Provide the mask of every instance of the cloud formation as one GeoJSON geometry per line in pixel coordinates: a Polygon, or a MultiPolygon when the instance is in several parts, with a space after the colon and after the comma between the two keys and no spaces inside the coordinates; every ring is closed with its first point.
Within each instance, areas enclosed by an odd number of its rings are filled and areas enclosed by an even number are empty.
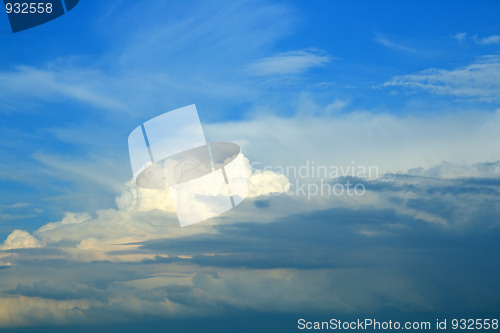
{"type": "Polygon", "coordinates": [[[14,230],[7,238],[4,242],[0,247],[0,250],[24,249],[36,248],[41,246],[38,240],[29,233],[25,231],[21,230],[14,230]]]}
{"type": "MultiPolygon", "coordinates": [[[[144,255],[133,253],[138,246],[134,243],[153,239],[178,237],[199,233],[213,233],[213,223],[208,222],[196,227],[186,228],[179,230],[175,207],[169,189],[147,189],[139,187],[131,180],[125,184],[124,190],[115,200],[118,209],[97,210],[95,217],[88,213],[74,213],[68,212],[61,221],[48,223],[40,227],[32,235],[26,231],[16,230],[11,233],[1,246],[1,250],[26,249],[45,247],[50,248],[54,246],[68,255],[74,260],[81,261],[107,260],[112,261],[140,261],[147,258],[151,259],[155,256],[151,254],[144,255]]],[[[248,159],[243,157],[244,165],[248,174],[249,184],[249,198],[261,196],[273,193],[278,193],[288,190],[290,185],[286,176],[271,171],[251,170],[248,159]]]]}
{"type": "Polygon", "coordinates": [[[4,250],[1,255],[13,264],[4,269],[0,287],[0,321],[3,327],[44,324],[100,323],[139,319],[145,316],[152,318],[173,318],[223,315],[228,309],[274,313],[304,313],[304,307],[312,313],[322,311],[344,314],[375,313],[379,311],[426,312],[454,311],[465,307],[477,311],[498,311],[499,296],[490,291],[500,271],[489,263],[498,259],[497,244],[499,233],[500,162],[463,166],[444,163],[429,169],[416,169],[407,174],[388,174],[374,180],[358,179],[367,187],[367,194],[355,201],[347,197],[327,198],[318,196],[309,200],[284,195],[250,198],[216,223],[206,222],[181,229],[164,201],[153,199],[154,194],[129,184],[129,189],[117,199],[119,209],[96,212],[96,218],[89,214],[68,214],[61,221],[47,224],[31,235],[25,232],[15,232],[24,239],[38,238],[43,247],[4,250]],[[453,273],[455,284],[443,283],[448,275],[453,273]],[[487,269],[488,274],[482,274],[478,284],[476,270],[487,269]],[[265,223],[265,215],[277,212],[281,212],[265,223]],[[264,200],[268,205],[254,205],[255,200],[264,200]],[[466,294],[460,287],[471,284],[471,288],[466,294]],[[449,258],[450,251],[465,254],[449,258]],[[248,212],[238,216],[238,209],[248,212]],[[482,302],[474,301],[479,294],[482,302]],[[287,203],[297,211],[288,209],[287,203]]]}
{"type": "MultiPolygon", "coordinates": [[[[9,308],[1,319],[4,326],[77,322],[88,323],[139,319],[145,315],[157,318],[224,314],[224,309],[294,313],[306,307],[314,311],[330,311],[345,313],[387,311],[438,311],[454,308],[455,304],[478,311],[494,308],[499,298],[487,291],[497,273],[496,268],[489,268],[483,282],[464,294],[457,293],[461,285],[472,284],[474,277],[467,273],[457,274],[459,283],[442,288],[442,281],[435,280],[436,270],[429,270],[427,265],[434,265],[445,277],[464,265],[463,261],[450,263],[446,253],[468,250],[468,267],[480,269],[484,263],[482,255],[495,250],[498,237],[499,162],[498,129],[500,112],[460,112],[419,117],[358,111],[346,114],[340,112],[333,115],[282,117],[264,115],[247,120],[207,124],[204,129],[212,141],[236,141],[254,164],[246,160],[247,172],[251,172],[250,197],[233,210],[215,219],[184,228],[179,227],[168,191],[141,189],[129,181],[116,199],[116,207],[93,212],[67,213],[61,220],[45,224],[31,233],[19,230],[8,236],[0,253],[2,272],[0,284],[2,305],[9,308]],[[296,194],[296,184],[290,176],[277,173],[276,169],[264,170],[265,166],[299,166],[314,160],[316,165],[349,167],[355,159],[357,164],[378,166],[380,178],[368,179],[349,175],[322,179],[325,183],[350,182],[365,185],[366,194],[360,197],[316,195],[309,197],[296,194]],[[485,302],[477,305],[472,294],[481,296],[485,302]],[[294,194],[271,195],[276,189],[294,194]],[[477,247],[476,239],[483,240],[477,247]]],[[[299,179],[309,185],[321,181],[316,176],[299,179]]]]}
{"type": "Polygon", "coordinates": [[[414,48],[408,46],[404,43],[399,41],[395,41],[387,36],[380,33],[376,33],[375,36],[375,42],[392,49],[394,50],[407,52],[411,53],[415,53],[419,51],[418,50],[414,48]]]}
{"type": "Polygon", "coordinates": [[[324,66],[333,59],[329,56],[316,50],[309,50],[305,50],[291,51],[282,53],[269,57],[259,59],[247,66],[247,70],[250,74],[259,76],[276,75],[300,74],[312,68],[324,66]]]}
{"type": "Polygon", "coordinates": [[[438,95],[444,95],[453,96],[460,100],[491,102],[500,102],[500,57],[496,55],[490,55],[478,58],[475,62],[466,66],[453,69],[441,69],[431,68],[412,74],[396,76],[377,87],[385,87],[400,88],[408,92],[426,91],[438,95]]]}
{"type": "Polygon", "coordinates": [[[76,70],[72,68],[59,67],[46,69],[41,69],[22,65],[10,71],[0,71],[0,97],[4,102],[15,101],[16,106],[10,105],[14,108],[20,108],[18,103],[20,94],[25,99],[57,100],[63,98],[69,98],[92,106],[100,109],[113,110],[125,110],[124,105],[111,96],[113,95],[109,82],[113,80],[95,69],[91,70],[76,70]]]}
{"type": "Polygon", "coordinates": [[[464,42],[469,39],[473,41],[475,44],[480,45],[494,45],[499,44],[500,46],[500,35],[492,35],[485,37],[480,38],[478,35],[474,35],[470,36],[465,32],[461,32],[454,35],[453,38],[457,40],[457,41],[461,43],[464,42]]]}
{"type": "Polygon", "coordinates": [[[325,116],[303,115],[285,118],[267,114],[249,120],[207,124],[203,126],[210,141],[233,141],[239,144],[256,169],[294,166],[298,168],[308,162],[317,166],[336,166],[345,168],[353,164],[367,166],[377,166],[380,175],[389,172],[403,172],[416,167],[430,168],[445,161],[459,165],[468,165],[488,161],[496,161],[500,155],[500,149],[496,142],[500,142],[500,134],[497,129],[500,124],[500,109],[492,112],[485,112],[476,110],[433,113],[420,117],[370,112],[363,110],[325,116]]]}
{"type": "MultiPolygon", "coordinates": [[[[8,147],[19,160],[5,158],[0,173],[32,185],[36,180],[44,199],[51,183],[64,182],[54,193],[81,193],[81,187],[72,187],[78,180],[102,188],[121,187],[123,180],[116,173],[130,174],[122,140],[139,120],[193,99],[218,112],[206,112],[207,133],[213,141],[237,141],[254,164],[249,198],[229,213],[188,228],[179,227],[168,191],[139,189],[130,181],[109,208],[67,213],[61,218],[38,220],[33,232],[15,230],[5,238],[0,251],[0,327],[11,326],[122,322],[181,317],[195,323],[201,317],[216,317],[222,322],[249,312],[270,315],[336,313],[340,315],[428,313],[499,313],[500,296],[496,291],[500,275],[499,260],[499,202],[500,110],[451,105],[420,115],[411,110],[360,109],[348,96],[341,96],[329,85],[323,96],[326,108],[312,102],[299,106],[284,104],[285,111],[262,107],[273,101],[263,95],[269,92],[255,87],[258,80],[297,79],[301,88],[275,94],[280,103],[289,96],[299,95],[305,85],[301,75],[309,71],[323,78],[332,72],[318,73],[314,69],[329,69],[333,59],[327,52],[311,49],[283,52],[272,47],[279,38],[288,35],[294,12],[286,5],[256,2],[240,2],[229,6],[217,2],[199,3],[184,7],[172,2],[157,2],[152,16],[150,2],[114,6],[102,5],[107,14],[90,18],[108,38],[97,42],[112,45],[97,62],[91,53],[92,64],[60,65],[60,60],[38,67],[38,63],[1,71],[0,78],[14,83],[0,86],[0,103],[18,111],[24,102],[46,104],[33,110],[61,120],[45,131],[44,124],[27,128],[22,118],[22,132],[5,128],[5,144],[28,142],[23,148],[8,147]],[[359,197],[299,194],[294,179],[263,167],[300,167],[312,162],[325,167],[376,166],[380,177],[372,179],[347,175],[322,179],[327,185],[348,181],[365,185],[366,193],[359,197]],[[54,108],[52,101],[72,101],[68,107],[81,107],[74,121],[66,116],[67,104],[54,108]],[[59,156],[65,152],[85,149],[107,158],[59,156]],[[41,140],[49,132],[57,145],[51,147],[41,140]],[[29,156],[37,165],[18,164],[29,156]],[[127,110],[118,117],[108,117],[112,112],[127,110]],[[33,171],[40,167],[48,179],[33,171]],[[242,116],[249,109],[256,117],[242,116]]],[[[481,58],[469,66],[452,69],[436,69],[400,77],[391,88],[427,91],[466,99],[497,101],[498,90],[495,58],[481,58]]],[[[378,34],[376,42],[407,55],[417,50],[401,39],[378,34]]],[[[370,73],[374,66],[363,67],[359,61],[344,64],[370,73]]],[[[47,205],[64,209],[75,196],[47,205]]],[[[318,185],[318,177],[297,177],[307,185],[318,185]]],[[[486,45],[494,45],[495,36],[483,38],[486,45]]],[[[2,209],[16,209],[24,204],[14,204],[2,209]]],[[[359,79],[372,82],[372,74],[359,79]]],[[[20,191],[24,203],[28,191],[20,191]]]]}

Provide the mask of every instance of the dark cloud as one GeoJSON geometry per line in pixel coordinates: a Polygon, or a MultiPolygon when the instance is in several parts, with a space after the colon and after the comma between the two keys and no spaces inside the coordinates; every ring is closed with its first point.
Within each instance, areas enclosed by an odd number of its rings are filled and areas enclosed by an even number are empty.
{"type": "Polygon", "coordinates": [[[83,284],[66,281],[58,281],[57,283],[50,281],[41,281],[31,284],[33,285],[18,284],[15,289],[3,291],[5,295],[20,295],[30,297],[38,297],[57,300],[93,299],[105,299],[105,292],[94,287],[90,287],[83,284]]]}
{"type": "Polygon", "coordinates": [[[56,249],[13,250],[9,252],[20,256],[6,276],[37,276],[37,281],[23,280],[3,292],[3,296],[60,301],[90,301],[94,305],[80,310],[83,317],[105,322],[110,319],[139,321],[145,316],[155,320],[164,316],[227,316],[240,310],[276,313],[292,313],[304,307],[304,312],[349,313],[364,311],[371,313],[425,312],[480,313],[500,311],[500,294],[496,285],[500,277],[500,267],[494,263],[500,262],[500,244],[498,183],[496,179],[440,179],[411,175],[388,175],[381,179],[369,181],[363,180],[367,190],[365,204],[348,204],[340,198],[331,202],[334,207],[290,214],[267,222],[259,222],[260,216],[290,200],[283,196],[256,200],[238,208],[254,212],[247,220],[235,223],[226,218],[213,226],[214,232],[179,235],[175,237],[134,243],[140,248],[107,252],[122,255],[136,254],[153,255],[153,259],[131,262],[114,263],[103,261],[78,262],[68,258],[58,259],[62,252],[56,249]]]}
{"type": "Polygon", "coordinates": [[[255,200],[254,203],[255,207],[260,208],[267,208],[271,205],[270,204],[268,200],[255,200]]]}

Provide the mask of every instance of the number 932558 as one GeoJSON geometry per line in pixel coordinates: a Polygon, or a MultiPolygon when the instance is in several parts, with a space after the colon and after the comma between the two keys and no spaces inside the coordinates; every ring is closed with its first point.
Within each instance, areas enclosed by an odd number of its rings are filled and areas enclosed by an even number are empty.
{"type": "Polygon", "coordinates": [[[34,14],[36,13],[41,14],[45,13],[49,14],[53,12],[52,3],[39,3],[35,2],[25,3],[20,3],[16,2],[14,3],[6,3],[5,7],[7,14],[34,14]]]}
{"type": "Polygon", "coordinates": [[[453,331],[457,329],[464,330],[490,330],[488,329],[497,330],[499,327],[499,319],[452,319],[451,322],[453,331]]]}

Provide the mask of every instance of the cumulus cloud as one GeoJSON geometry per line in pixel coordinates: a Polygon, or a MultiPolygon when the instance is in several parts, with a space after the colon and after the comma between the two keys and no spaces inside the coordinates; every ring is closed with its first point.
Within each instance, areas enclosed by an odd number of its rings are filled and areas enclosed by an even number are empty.
{"type": "MultiPolygon", "coordinates": [[[[254,162],[244,159],[249,179],[249,200],[273,193],[297,191],[296,176],[282,171],[289,167],[294,170],[304,167],[311,169],[311,165],[328,167],[348,168],[354,165],[377,167],[377,176],[390,172],[401,172],[419,176],[445,178],[470,177],[496,177],[498,167],[495,163],[485,164],[479,162],[496,160],[500,154],[499,142],[500,110],[494,112],[464,112],[452,114],[431,115],[420,118],[363,112],[325,116],[283,118],[267,115],[237,122],[206,124],[205,129],[211,141],[236,141],[254,162]],[[441,165],[443,160],[450,162],[441,165]]],[[[153,258],[151,253],[139,253],[136,243],[156,239],[171,239],[196,235],[217,233],[215,226],[226,219],[226,214],[216,221],[208,221],[189,228],[179,228],[172,199],[168,189],[156,190],[139,188],[130,180],[121,194],[116,197],[116,208],[100,210],[94,213],[67,213],[61,221],[48,223],[31,234],[23,231],[17,231],[9,236],[3,245],[3,249],[32,246],[56,247],[72,258],[79,261],[107,260],[114,261],[139,261],[153,258]]],[[[348,207],[369,203],[394,208],[386,203],[382,204],[379,196],[366,195],[363,199],[340,197],[334,199],[317,196],[312,200],[298,196],[277,199],[281,205],[269,205],[265,200],[260,203],[244,205],[230,211],[231,220],[237,222],[254,220],[255,208],[267,207],[257,222],[270,222],[286,214],[323,209],[339,204],[348,207]]],[[[447,220],[432,213],[407,208],[407,214],[416,214],[424,220],[444,225],[447,220]]],[[[313,184],[321,180],[316,176],[307,176],[304,182],[313,184]]]]}
{"type": "MultiPolygon", "coordinates": [[[[485,274],[483,283],[473,284],[478,277],[473,271],[496,259],[495,254],[489,254],[482,262],[478,253],[493,250],[498,236],[499,162],[461,166],[447,163],[399,174],[388,174],[376,179],[350,179],[364,183],[367,194],[354,201],[346,197],[304,199],[286,196],[256,197],[267,202],[267,207],[255,207],[251,198],[234,210],[248,211],[246,216],[231,215],[230,222],[201,223],[189,228],[179,228],[174,214],[164,209],[163,201],[155,200],[132,185],[120,196],[118,209],[99,211],[96,216],[85,214],[67,214],[61,221],[48,224],[34,233],[48,252],[30,253],[28,248],[16,253],[23,261],[6,251],[13,264],[6,269],[0,284],[3,295],[0,300],[2,326],[107,322],[139,319],[145,316],[159,318],[219,315],[228,309],[248,311],[289,313],[326,311],[347,314],[391,310],[425,312],[452,311],[465,305],[477,311],[495,308],[499,298],[488,289],[496,283],[495,274],[485,274]],[[449,276],[452,272],[457,285],[436,281],[435,276],[449,276]],[[468,254],[450,263],[449,251],[464,251],[468,254]],[[257,223],[275,210],[282,214],[273,216],[272,223],[257,223]],[[460,293],[457,288],[464,284],[471,285],[471,294],[460,293]],[[483,242],[479,248],[474,239],[480,236],[483,242]],[[474,302],[476,295],[481,295],[482,303],[474,302]],[[58,251],[60,260],[54,261],[54,251],[58,251]],[[466,264],[469,270],[455,270],[466,264]]],[[[262,170],[253,174],[257,180],[272,175],[262,170]]]]}
{"type": "MultiPolygon", "coordinates": [[[[239,142],[251,161],[244,159],[250,182],[250,197],[234,209],[215,219],[180,229],[169,191],[138,188],[131,180],[116,199],[116,208],[87,213],[68,213],[59,221],[47,223],[31,234],[19,230],[9,236],[3,245],[0,257],[5,264],[0,282],[0,303],[7,310],[0,321],[4,327],[41,323],[85,323],[140,319],[145,316],[160,318],[223,314],[226,309],[294,313],[304,310],[349,313],[384,311],[396,308],[400,311],[447,311],[458,303],[479,311],[498,305],[498,297],[486,291],[496,282],[486,273],[484,283],[475,285],[473,275],[454,275],[462,284],[472,285],[473,294],[460,295],[456,286],[435,282],[436,270],[426,271],[431,262],[441,276],[448,276],[466,263],[469,267],[480,268],[483,264],[477,251],[493,251],[498,234],[499,162],[493,162],[500,155],[497,147],[499,111],[432,116],[421,118],[362,112],[324,117],[305,117],[283,118],[268,116],[226,124],[210,124],[205,127],[211,139],[239,142]],[[309,198],[293,194],[296,189],[292,177],[268,166],[303,166],[307,160],[318,165],[351,166],[354,158],[357,164],[378,165],[380,173],[374,180],[348,175],[323,179],[327,183],[351,181],[361,183],[366,187],[366,194],[360,197],[316,195],[309,198]],[[469,255],[455,263],[449,263],[449,251],[468,251],[469,255]],[[485,241],[480,250],[471,238],[478,235],[485,241]],[[472,295],[481,295],[483,302],[475,305],[472,295]],[[294,195],[270,195],[285,191],[294,195]],[[418,264],[423,257],[426,265],[418,264]]],[[[317,184],[318,177],[305,177],[306,184],[317,184]]]]}
{"type": "MultiPolygon", "coordinates": [[[[499,261],[499,206],[498,162],[479,163],[498,160],[500,112],[468,110],[445,114],[441,112],[418,117],[360,111],[343,115],[344,101],[336,100],[310,117],[308,107],[302,115],[286,118],[268,116],[207,126],[208,136],[226,141],[237,140],[254,163],[250,181],[250,197],[239,206],[216,219],[180,229],[168,190],[146,190],[128,182],[113,208],[81,213],[66,213],[61,220],[48,223],[32,233],[14,230],[3,243],[0,253],[0,326],[71,324],[168,318],[189,318],[216,315],[234,315],[236,311],[268,313],[335,313],[340,314],[429,312],[488,313],[499,311],[499,294],[491,292],[498,285],[499,267],[490,263],[499,261]],[[351,176],[324,180],[334,182],[348,180],[366,185],[366,195],[356,198],[349,197],[266,195],[296,189],[290,178],[264,166],[304,166],[307,161],[326,166],[377,165],[381,178],[361,180],[351,176]]],[[[187,87],[205,96],[241,96],[246,88],[236,85],[233,69],[248,61],[258,46],[284,35],[291,15],[281,4],[259,9],[247,4],[226,7],[216,15],[205,15],[215,4],[196,8],[195,15],[183,20],[175,10],[170,24],[160,15],[137,28],[126,45],[117,40],[119,52],[109,52],[110,62],[101,62],[115,73],[121,70],[108,64],[117,63],[133,71],[112,80],[100,71],[87,72],[76,69],[19,67],[1,73],[0,96],[9,103],[27,92],[29,100],[71,99],[105,110],[154,110],[183,99],[187,87]],[[157,68],[164,69],[166,56],[180,64],[163,75],[157,68]],[[197,84],[183,85],[195,77],[197,84]],[[220,55],[223,48],[229,56],[220,55]]],[[[327,64],[332,58],[317,50],[301,50],[260,59],[246,67],[253,74],[263,76],[298,74],[327,64]]],[[[87,164],[46,154],[29,154],[42,164],[63,173],[98,181],[108,188],[110,175],[102,172],[94,180],[87,164]]],[[[132,12],[109,16],[122,23],[116,27],[130,26],[130,18],[149,11],[148,7],[138,3],[132,12]]],[[[386,46],[411,52],[407,44],[387,38],[378,40],[386,46]]],[[[315,184],[317,176],[303,180],[315,184]]],[[[482,76],[486,69],[477,69],[482,76]]]]}
{"type": "Polygon", "coordinates": [[[390,87],[406,89],[411,92],[422,91],[426,91],[438,95],[447,95],[457,97],[458,99],[489,102],[498,102],[500,94],[500,57],[495,55],[481,57],[473,63],[466,66],[453,69],[441,69],[431,68],[412,74],[397,76],[377,87],[390,87]]]}
{"type": "MultiPolygon", "coordinates": [[[[47,223],[31,234],[22,230],[16,230],[11,233],[4,242],[1,249],[6,250],[42,247],[55,247],[61,250],[74,260],[85,261],[107,260],[112,261],[138,261],[154,258],[155,254],[143,254],[135,252],[138,246],[136,243],[153,239],[182,237],[200,233],[214,233],[214,222],[205,222],[190,228],[181,229],[178,225],[175,207],[169,189],[147,189],[136,186],[135,181],[131,180],[126,183],[122,192],[116,199],[117,209],[98,210],[93,217],[89,212],[79,213],[67,212],[61,221],[47,223]]],[[[248,159],[243,156],[243,165],[248,176],[249,184],[249,198],[287,191],[290,185],[286,176],[271,171],[251,170],[248,159]]]]}
{"type": "MultiPolygon", "coordinates": [[[[207,124],[206,131],[213,141],[237,141],[252,158],[253,164],[244,159],[249,177],[249,199],[226,215],[186,228],[179,227],[173,203],[168,190],[155,190],[139,188],[131,181],[126,184],[123,191],[116,199],[116,208],[101,210],[94,213],[67,213],[60,221],[47,223],[31,234],[18,229],[6,238],[2,250],[42,247],[52,250],[47,256],[83,262],[107,261],[116,262],[140,262],[162,258],[175,261],[181,256],[187,256],[184,260],[200,260],[198,252],[184,248],[169,252],[147,249],[143,244],[156,240],[160,241],[220,235],[219,225],[252,222],[273,222],[290,215],[336,208],[356,209],[367,206],[388,209],[430,224],[442,226],[468,225],[480,206],[491,211],[492,207],[483,207],[480,197],[468,197],[473,206],[458,204],[452,196],[449,202],[443,202],[442,206],[454,206],[457,214],[437,210],[432,203],[442,199],[439,194],[445,191],[456,193],[496,193],[496,187],[475,185],[464,180],[457,183],[456,178],[498,178],[498,162],[483,163],[479,161],[494,161],[500,154],[497,143],[500,139],[497,129],[500,123],[500,111],[433,116],[419,118],[362,112],[337,115],[333,117],[306,117],[283,118],[269,116],[224,124],[207,124]],[[332,197],[315,195],[311,199],[300,195],[263,197],[269,194],[284,192],[296,193],[296,184],[291,181],[293,175],[281,174],[275,166],[301,168],[308,160],[316,165],[349,167],[354,159],[358,165],[376,165],[381,176],[388,172],[398,172],[405,176],[383,177],[373,180],[361,179],[368,192],[362,197],[332,197]],[[437,194],[429,197],[429,191],[437,194]]],[[[374,238],[394,233],[393,229],[383,230],[369,226],[361,226],[355,231],[361,236],[374,238]]],[[[15,265],[17,259],[13,254],[3,258],[6,263],[15,265]]],[[[316,176],[301,180],[314,185],[319,180],[316,176]]],[[[214,252],[207,247],[202,253],[214,252]]],[[[344,180],[324,179],[335,182],[344,180]]]]}
{"type": "Polygon", "coordinates": [[[175,213],[175,206],[172,200],[170,192],[168,187],[164,189],[148,189],[137,186],[132,179],[125,184],[125,189],[115,200],[116,203],[119,210],[130,211],[145,212],[153,210],[159,210],[168,213],[175,213]]]}
{"type": "Polygon", "coordinates": [[[36,248],[41,246],[38,240],[29,233],[23,230],[14,230],[7,238],[4,242],[0,249],[2,250],[23,249],[36,248]]]}

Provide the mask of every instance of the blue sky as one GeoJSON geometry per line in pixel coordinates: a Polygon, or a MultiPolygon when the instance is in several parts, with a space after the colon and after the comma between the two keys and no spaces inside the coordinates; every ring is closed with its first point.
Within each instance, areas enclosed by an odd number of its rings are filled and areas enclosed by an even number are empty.
{"type": "Polygon", "coordinates": [[[460,313],[490,315],[500,313],[499,263],[500,121],[500,4],[496,1],[469,2],[443,1],[278,1],[225,2],[195,1],[81,1],[70,13],[43,25],[13,35],[6,15],[0,16],[0,305],[0,326],[16,330],[35,325],[94,325],[96,331],[131,320],[138,325],[193,330],[184,320],[209,321],[208,327],[232,331],[222,324],[225,316],[240,315],[265,327],[273,318],[284,321],[289,332],[299,315],[341,314],[348,317],[359,313],[391,317],[460,313]],[[131,181],[127,136],[139,124],[161,113],[195,103],[208,140],[236,142],[254,167],[252,178],[258,191],[237,208],[220,217],[188,228],[179,228],[168,193],[139,189],[131,181]],[[373,165],[380,171],[375,179],[338,178],[322,180],[332,184],[348,180],[364,184],[367,191],[362,197],[268,195],[273,184],[288,184],[293,192],[299,183],[318,184],[318,178],[301,179],[276,173],[276,166],[300,167],[309,161],[324,166],[373,165]]]}

